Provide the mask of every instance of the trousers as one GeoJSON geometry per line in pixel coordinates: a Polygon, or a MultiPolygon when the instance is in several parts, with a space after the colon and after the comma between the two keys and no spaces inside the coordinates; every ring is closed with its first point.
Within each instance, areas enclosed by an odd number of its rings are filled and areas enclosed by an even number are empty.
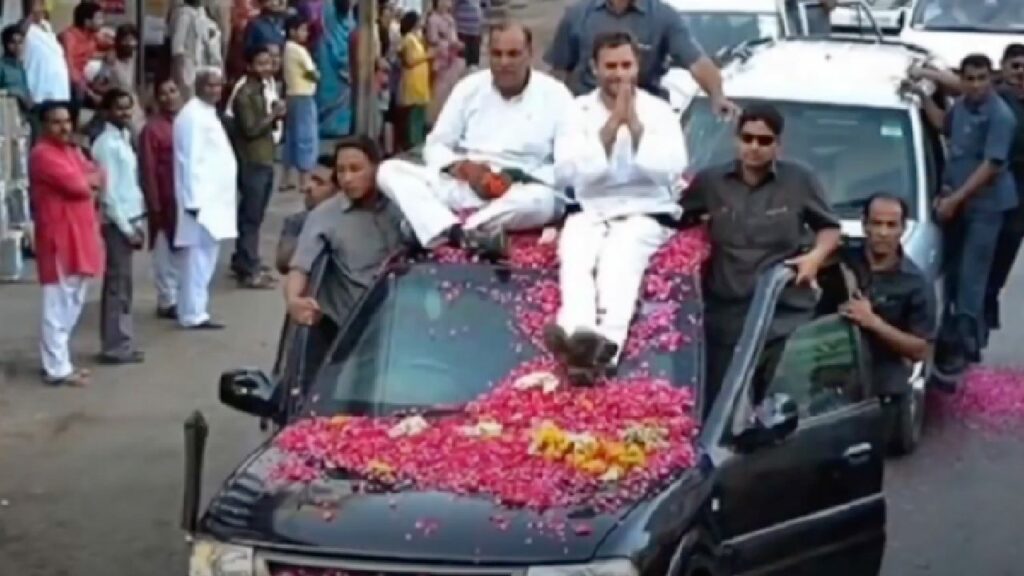
{"type": "Polygon", "coordinates": [[[177,266],[175,262],[175,255],[171,247],[171,241],[163,231],[157,233],[152,254],[154,282],[157,294],[157,300],[159,308],[169,308],[177,305],[179,279],[177,266]]]}
{"type": "Polygon", "coordinates": [[[645,271],[651,257],[671,235],[671,230],[662,226],[649,215],[636,215],[609,220],[600,220],[584,211],[570,215],[565,222],[560,238],[558,250],[560,262],[559,275],[562,302],[556,321],[569,335],[580,328],[595,331],[618,346],[620,355],[625,344],[645,271]]]}
{"type": "Polygon", "coordinates": [[[132,263],[134,248],[122,231],[114,224],[106,223],[101,227],[106,251],[106,261],[102,286],[100,330],[101,351],[103,355],[120,358],[129,356],[134,350],[133,339],[132,308],[133,291],[132,276],[132,263]]]}
{"type": "Polygon", "coordinates": [[[85,276],[60,276],[56,284],[46,284],[42,286],[42,307],[41,340],[40,349],[43,369],[47,378],[52,379],[66,378],[72,374],[74,370],[70,355],[69,340],[83,309],[87,293],[88,281],[85,276]]]}
{"type": "Polygon", "coordinates": [[[241,165],[239,173],[240,192],[237,217],[238,227],[238,235],[231,264],[232,270],[242,277],[254,276],[260,272],[259,243],[260,231],[273,189],[275,167],[248,162],[241,165]]]}
{"type": "Polygon", "coordinates": [[[947,235],[949,251],[946,262],[947,312],[944,316],[944,321],[952,323],[962,350],[969,359],[976,360],[987,343],[988,328],[984,315],[986,288],[1004,217],[1003,213],[981,212],[965,212],[950,228],[947,235]]]}
{"type": "Polygon", "coordinates": [[[558,206],[553,190],[541,184],[514,184],[504,196],[488,202],[482,199],[465,183],[427,168],[404,160],[392,159],[383,163],[378,170],[378,182],[383,192],[398,205],[422,246],[434,246],[451,227],[460,222],[454,211],[479,209],[464,222],[467,230],[478,229],[489,231],[500,229],[509,231],[541,228],[557,215],[558,206]]]}
{"type": "Polygon", "coordinates": [[[997,242],[986,290],[985,311],[986,322],[990,329],[998,329],[1000,325],[1000,314],[999,297],[1006,284],[1024,239],[1024,198],[1016,209],[1006,213],[997,242]]]}
{"type": "Polygon", "coordinates": [[[207,322],[210,318],[208,311],[210,285],[215,271],[219,252],[219,244],[206,229],[201,229],[199,241],[194,245],[186,246],[179,249],[178,260],[179,273],[178,310],[179,323],[184,327],[191,327],[207,322]]]}

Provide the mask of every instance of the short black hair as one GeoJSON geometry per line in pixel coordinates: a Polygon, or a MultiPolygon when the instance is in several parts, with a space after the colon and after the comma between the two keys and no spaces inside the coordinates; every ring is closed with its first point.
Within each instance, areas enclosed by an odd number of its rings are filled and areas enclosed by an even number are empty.
{"type": "Polygon", "coordinates": [[[323,154],[318,156],[317,162],[318,166],[325,168],[333,169],[335,164],[335,156],[328,154],[323,154]]]}
{"type": "Polygon", "coordinates": [[[295,13],[288,17],[285,22],[285,29],[287,33],[297,30],[303,26],[309,24],[309,21],[300,13],[295,13]]]}
{"type": "Polygon", "coordinates": [[[139,39],[138,31],[135,25],[130,23],[125,23],[118,26],[115,33],[115,44],[121,44],[125,39],[130,38],[139,39]]]}
{"type": "Polygon", "coordinates": [[[960,71],[962,74],[967,68],[982,69],[986,70],[990,72],[993,71],[993,65],[991,59],[986,55],[979,53],[968,54],[961,62],[960,71]]]}
{"type": "Polygon", "coordinates": [[[591,56],[596,63],[599,55],[603,50],[617,48],[628,45],[632,50],[635,56],[639,57],[639,51],[637,43],[634,37],[630,32],[622,30],[617,30],[599,33],[594,39],[591,56]]]}
{"type": "Polygon", "coordinates": [[[523,35],[525,39],[527,48],[532,49],[533,43],[533,32],[531,28],[523,23],[511,20],[499,20],[488,25],[487,32],[487,38],[490,39],[494,37],[495,33],[515,30],[519,30],[523,35]]]}
{"type": "Polygon", "coordinates": [[[863,206],[862,217],[863,221],[867,222],[870,216],[871,209],[876,201],[889,201],[899,204],[901,211],[901,223],[905,224],[909,216],[909,207],[906,201],[901,197],[889,192],[882,191],[874,193],[870,196],[863,206]]]}
{"type": "Polygon", "coordinates": [[[0,33],[2,37],[2,43],[5,54],[7,53],[7,46],[13,41],[16,36],[21,36],[24,40],[24,32],[18,24],[12,24],[3,28],[2,33],[0,33]]]}
{"type": "Polygon", "coordinates": [[[270,55],[270,48],[268,43],[259,43],[250,47],[246,52],[246,63],[253,63],[258,56],[262,54],[266,54],[270,55]]]}
{"type": "Polygon", "coordinates": [[[1024,57],[1024,44],[1018,43],[1011,43],[1006,46],[1002,56],[1002,61],[1006,61],[1015,58],[1024,57]]]}
{"type": "Polygon", "coordinates": [[[413,30],[417,26],[420,21],[420,15],[415,11],[410,10],[403,14],[400,20],[400,34],[404,36],[413,30]]]}
{"type": "Polygon", "coordinates": [[[70,101],[60,100],[46,100],[39,104],[38,109],[39,118],[44,122],[48,120],[50,115],[57,110],[66,110],[70,115],[72,108],[70,101]]]}
{"type": "Polygon", "coordinates": [[[132,95],[128,92],[122,89],[114,87],[108,90],[103,94],[100,105],[100,110],[109,111],[114,109],[118,102],[124,98],[128,98],[131,102],[133,99],[132,95]]]}
{"type": "Polygon", "coordinates": [[[87,0],[76,5],[73,11],[73,23],[75,27],[84,27],[85,23],[94,18],[99,13],[102,11],[102,7],[98,3],[87,0]]]}
{"type": "Polygon", "coordinates": [[[776,137],[780,137],[784,131],[785,123],[784,118],[777,108],[771,104],[759,103],[755,103],[743,108],[736,125],[737,134],[741,131],[744,125],[750,122],[764,122],[776,137]]]}
{"type": "Polygon", "coordinates": [[[382,160],[382,155],[379,147],[375,140],[365,135],[354,135],[343,138],[337,142],[331,164],[332,168],[336,163],[337,158],[343,150],[354,149],[361,151],[369,160],[373,165],[379,165],[382,160]]]}

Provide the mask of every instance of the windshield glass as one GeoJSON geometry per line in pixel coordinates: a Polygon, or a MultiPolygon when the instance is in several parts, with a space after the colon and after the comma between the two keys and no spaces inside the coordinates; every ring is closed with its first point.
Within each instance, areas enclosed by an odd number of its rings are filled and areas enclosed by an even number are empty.
{"type": "MultiPolygon", "coordinates": [[[[540,356],[541,350],[525,335],[524,322],[529,322],[533,291],[557,289],[556,271],[515,271],[503,280],[488,265],[442,265],[419,265],[378,287],[385,292],[360,323],[352,342],[340,345],[334,359],[318,374],[312,394],[312,410],[318,414],[380,415],[420,408],[453,408],[479,397],[528,360],[540,356]]],[[[696,347],[687,347],[691,354],[652,351],[622,362],[619,374],[628,374],[642,365],[653,374],[666,376],[677,385],[695,382],[697,365],[696,347]]],[[[699,301],[692,297],[693,302],[684,302],[677,318],[699,318],[699,301]]],[[[643,306],[640,314],[650,313],[651,304],[643,306]]],[[[540,311],[533,311],[534,318],[545,317],[540,311]]]]}
{"type": "MultiPolygon", "coordinates": [[[[902,110],[792,102],[771,102],[785,117],[785,126],[782,137],[782,158],[801,162],[812,168],[821,181],[830,202],[842,218],[858,218],[864,202],[874,193],[884,191],[899,195],[907,202],[911,215],[917,211],[917,175],[909,113],[902,110]]],[[[735,157],[734,125],[720,121],[712,114],[707,98],[696,99],[684,118],[684,130],[694,166],[698,168],[729,161],[735,157]]],[[[753,102],[740,100],[740,107],[753,102]]]]}
{"type": "Polygon", "coordinates": [[[1019,33],[1024,32],[1024,0],[920,0],[916,5],[911,25],[916,28],[935,30],[1019,33]]]}
{"type": "Polygon", "coordinates": [[[695,38],[707,54],[717,54],[721,49],[733,46],[746,41],[767,37],[775,37],[779,35],[779,25],[777,17],[773,14],[710,12],[680,12],[683,18],[695,38]]]}

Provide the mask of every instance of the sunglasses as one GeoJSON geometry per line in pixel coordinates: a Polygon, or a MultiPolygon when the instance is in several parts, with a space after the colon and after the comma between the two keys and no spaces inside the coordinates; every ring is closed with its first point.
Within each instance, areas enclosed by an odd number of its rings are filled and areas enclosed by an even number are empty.
{"type": "Polygon", "coordinates": [[[772,146],[776,141],[776,137],[771,135],[762,135],[745,133],[741,133],[740,138],[741,142],[748,145],[756,143],[762,147],[772,146]]]}
{"type": "Polygon", "coordinates": [[[1016,61],[1014,62],[1009,62],[1006,67],[1011,70],[1018,71],[1024,70],[1024,61],[1016,61]]]}

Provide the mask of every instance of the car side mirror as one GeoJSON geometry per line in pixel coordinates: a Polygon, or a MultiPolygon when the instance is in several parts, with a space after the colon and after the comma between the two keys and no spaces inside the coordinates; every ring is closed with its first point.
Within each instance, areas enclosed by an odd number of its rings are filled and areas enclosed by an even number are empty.
{"type": "Polygon", "coordinates": [[[222,374],[219,381],[219,398],[222,403],[244,413],[263,418],[271,418],[277,413],[278,407],[275,397],[276,386],[267,374],[257,368],[240,368],[227,371],[222,374]]]}
{"type": "Polygon", "coordinates": [[[908,10],[904,9],[899,11],[897,16],[896,23],[896,28],[898,31],[902,31],[906,25],[907,19],[907,11],[908,10]]]}
{"type": "Polygon", "coordinates": [[[736,437],[737,445],[741,451],[748,452],[759,448],[776,444],[787,438],[797,429],[799,421],[799,411],[796,402],[786,394],[774,394],[763,401],[754,412],[751,424],[736,437]]]}

